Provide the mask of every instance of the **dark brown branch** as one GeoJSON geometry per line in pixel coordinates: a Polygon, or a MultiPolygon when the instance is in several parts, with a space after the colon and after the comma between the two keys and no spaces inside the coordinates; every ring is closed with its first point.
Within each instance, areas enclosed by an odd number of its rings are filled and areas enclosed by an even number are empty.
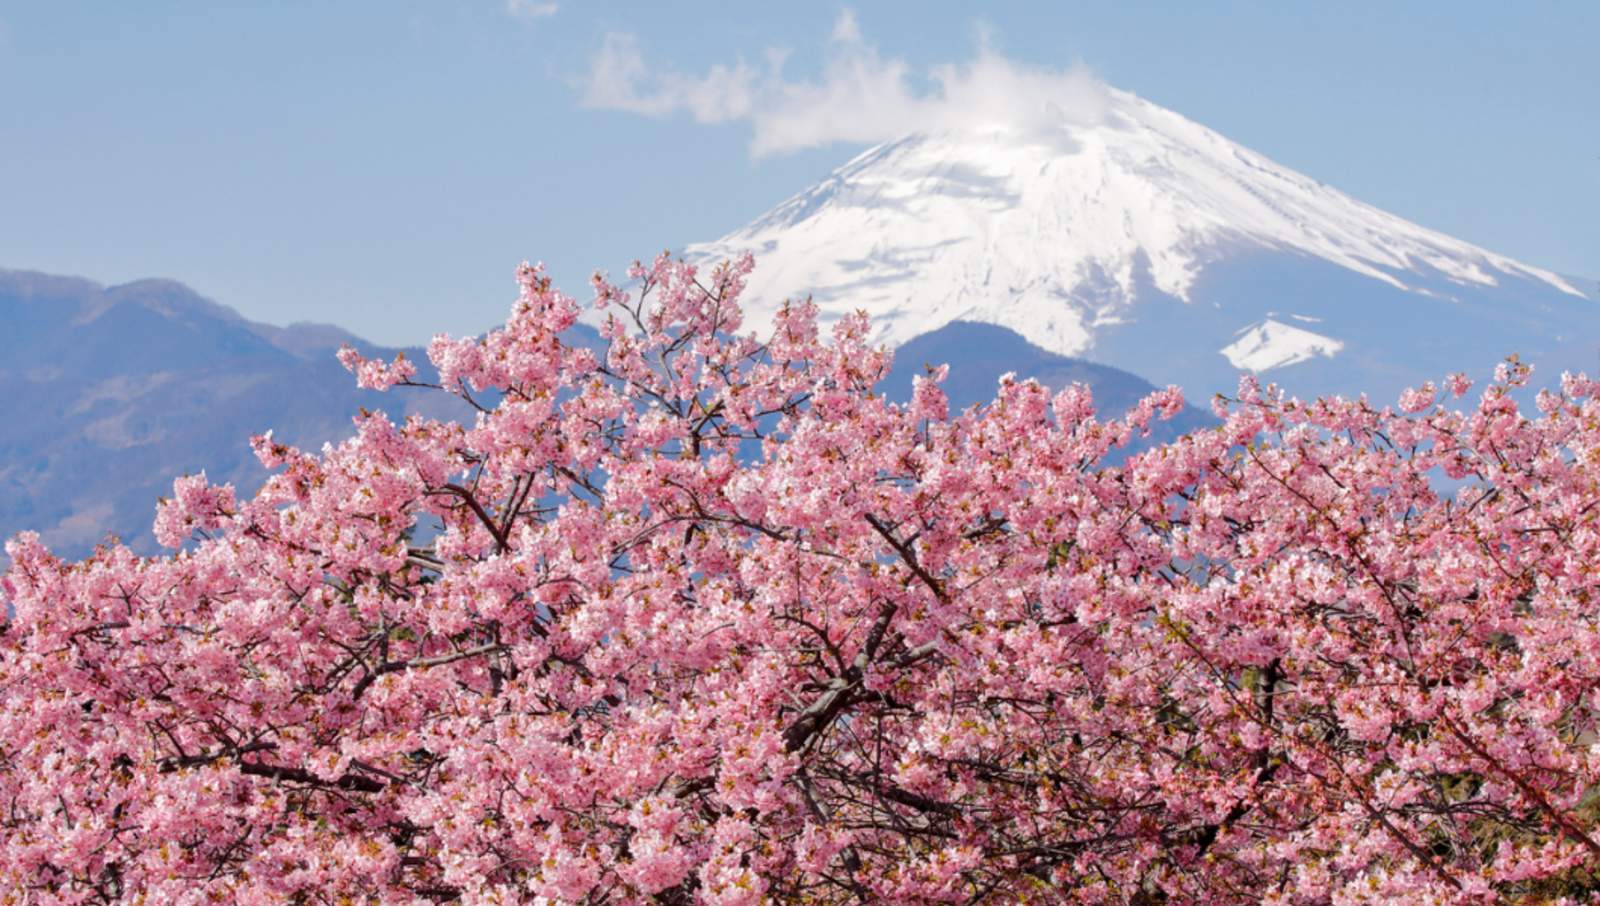
{"type": "Polygon", "coordinates": [[[170,773],[185,768],[199,766],[216,762],[225,758],[241,756],[252,753],[278,749],[277,744],[268,742],[254,742],[241,747],[229,747],[217,753],[205,755],[175,756],[160,759],[156,762],[159,773],[170,773]]]}
{"type": "Polygon", "coordinates": [[[793,752],[801,750],[845,709],[855,701],[855,691],[888,631],[891,621],[899,609],[895,603],[886,601],[882,606],[862,646],[850,668],[830,682],[821,695],[802,711],[785,732],[786,751],[793,752]]]}
{"type": "Polygon", "coordinates": [[[497,552],[503,552],[509,549],[507,537],[503,534],[493,518],[484,508],[473,493],[465,487],[452,483],[447,483],[440,488],[438,492],[449,493],[461,498],[474,513],[494,538],[497,544],[497,552]]]}
{"type": "Polygon", "coordinates": [[[284,780],[322,787],[334,787],[352,791],[374,793],[383,791],[388,786],[372,778],[349,773],[332,782],[326,781],[303,769],[248,762],[241,762],[240,767],[241,773],[251,776],[257,776],[277,780],[284,780]]]}
{"type": "Polygon", "coordinates": [[[914,665],[938,653],[938,641],[931,641],[904,652],[898,656],[884,662],[886,667],[892,669],[899,669],[914,665]]]}
{"type": "Polygon", "coordinates": [[[889,801],[912,808],[920,812],[937,814],[949,818],[960,817],[962,813],[959,807],[918,794],[893,785],[874,784],[874,791],[889,801]]]}
{"type": "Polygon", "coordinates": [[[701,792],[711,789],[715,784],[715,778],[707,776],[684,781],[675,788],[672,794],[675,799],[684,799],[701,792]]]}
{"type": "Polygon", "coordinates": [[[362,676],[350,693],[352,700],[359,699],[378,678],[389,673],[413,669],[423,669],[444,665],[473,657],[505,651],[505,646],[498,643],[491,643],[480,646],[430,658],[423,658],[404,661],[392,661],[381,664],[362,676]]]}
{"type": "Polygon", "coordinates": [[[1510,781],[1520,792],[1537,806],[1570,840],[1583,846],[1596,856],[1600,856],[1600,844],[1574,823],[1568,814],[1552,805],[1548,799],[1522,776],[1507,768],[1464,732],[1447,716],[1441,719],[1442,725],[1464,746],[1487,765],[1510,781]]]}
{"type": "Polygon", "coordinates": [[[800,713],[784,734],[786,751],[795,752],[804,748],[810,740],[824,729],[848,706],[851,692],[859,680],[848,677],[852,670],[830,682],[825,691],[800,713]]]}
{"type": "Polygon", "coordinates": [[[865,519],[892,548],[896,551],[907,566],[930,590],[941,603],[948,604],[949,600],[942,584],[921,565],[910,542],[898,538],[890,527],[872,514],[864,514],[865,519]]]}

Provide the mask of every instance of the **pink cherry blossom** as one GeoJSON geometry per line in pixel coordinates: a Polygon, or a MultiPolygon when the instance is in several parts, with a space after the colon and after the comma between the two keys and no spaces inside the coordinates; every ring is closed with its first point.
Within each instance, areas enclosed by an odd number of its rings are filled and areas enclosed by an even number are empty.
{"type": "MultiPolygon", "coordinates": [[[[628,288],[593,279],[607,346],[598,353],[562,341],[582,309],[528,264],[507,325],[480,338],[436,337],[429,349],[438,387],[481,408],[471,425],[364,413],[352,438],[318,455],[256,437],[270,480],[248,501],[199,477],[179,479],[157,513],[161,558],[107,545],[80,563],[58,561],[31,533],[8,542],[0,670],[0,903],[1170,904],[1543,903],[1591,901],[1599,889],[1597,690],[1600,686],[1600,406],[1592,380],[1568,376],[1527,415],[1510,392],[1528,382],[1528,368],[1510,360],[1470,410],[1448,409],[1471,385],[1460,375],[1403,395],[1394,410],[1347,398],[1300,401],[1250,379],[1215,405],[1224,423],[1124,460],[1121,449],[1184,404],[1177,387],[1159,391],[1122,418],[1097,414],[1090,391],[1005,378],[991,404],[952,414],[934,371],[902,406],[876,391],[894,361],[859,316],[821,327],[808,300],[785,305],[765,339],[740,331],[749,256],[707,272],[663,256],[628,269],[628,288]]],[[[339,356],[366,387],[421,386],[411,361],[373,362],[348,349],[339,356]]]]}

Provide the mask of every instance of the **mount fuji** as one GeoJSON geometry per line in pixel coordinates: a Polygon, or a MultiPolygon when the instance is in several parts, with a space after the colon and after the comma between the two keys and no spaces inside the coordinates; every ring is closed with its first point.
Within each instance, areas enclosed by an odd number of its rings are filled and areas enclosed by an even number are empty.
{"type": "Polygon", "coordinates": [[[685,258],[710,264],[751,249],[757,258],[746,295],[748,326],[761,328],[786,299],[811,297],[827,321],[860,309],[871,315],[877,340],[896,346],[949,325],[970,321],[1010,329],[1046,352],[1112,366],[1161,384],[1178,383],[1194,400],[1236,391],[1240,373],[1251,373],[1301,396],[1368,393],[1376,403],[1392,402],[1402,389],[1458,371],[1480,376],[1513,352],[1532,362],[1552,357],[1596,371],[1591,338],[1600,338],[1600,308],[1592,283],[1532,267],[1403,220],[1286,168],[1188,119],[1127,92],[1106,88],[1104,108],[1085,118],[1049,108],[1031,120],[912,134],[874,147],[750,224],[715,242],[690,245],[685,258]]]}

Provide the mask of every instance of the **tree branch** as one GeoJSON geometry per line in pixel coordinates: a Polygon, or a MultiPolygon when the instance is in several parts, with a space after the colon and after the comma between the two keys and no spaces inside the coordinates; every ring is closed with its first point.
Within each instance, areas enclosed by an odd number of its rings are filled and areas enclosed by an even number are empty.
{"type": "Polygon", "coordinates": [[[423,669],[439,666],[474,657],[506,651],[504,644],[491,643],[441,656],[403,661],[392,661],[381,664],[362,676],[351,691],[352,701],[359,699],[378,678],[386,674],[413,669],[423,669]]]}

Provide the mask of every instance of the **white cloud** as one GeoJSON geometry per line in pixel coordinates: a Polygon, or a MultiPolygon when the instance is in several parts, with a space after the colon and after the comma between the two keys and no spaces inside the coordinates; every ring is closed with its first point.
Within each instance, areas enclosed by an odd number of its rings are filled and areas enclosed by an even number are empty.
{"type": "Polygon", "coordinates": [[[648,115],[662,115],[685,108],[700,122],[715,123],[751,115],[757,73],[740,61],[732,70],[720,64],[714,65],[704,78],[668,74],[652,78],[648,75],[634,35],[609,34],[588,78],[583,103],[587,106],[621,110],[648,115]],[[639,82],[655,82],[654,92],[648,94],[640,93],[639,82]]]}
{"type": "Polygon", "coordinates": [[[848,9],[843,10],[835,25],[832,37],[833,42],[861,43],[862,37],[858,23],[852,10],[848,9]]]}
{"type": "Polygon", "coordinates": [[[786,154],[835,142],[874,143],[917,131],[935,131],[1007,124],[1029,127],[1063,122],[1096,122],[1106,110],[1105,86],[1080,65],[1064,70],[1039,69],[1008,60],[991,47],[986,34],[975,57],[964,63],[935,67],[919,80],[904,59],[882,59],[876,47],[864,41],[854,15],[846,10],[833,29],[829,58],[820,80],[788,81],[781,74],[784,52],[768,50],[769,71],[754,70],[741,60],[731,68],[718,63],[704,77],[649,72],[633,35],[609,35],[585,84],[584,105],[661,116],[683,109],[707,124],[747,118],[754,129],[750,152],[756,157],[786,154]]]}
{"type": "Polygon", "coordinates": [[[506,0],[506,8],[508,13],[516,17],[529,20],[533,20],[554,15],[557,11],[559,4],[553,0],[546,2],[539,0],[506,0]]]}

